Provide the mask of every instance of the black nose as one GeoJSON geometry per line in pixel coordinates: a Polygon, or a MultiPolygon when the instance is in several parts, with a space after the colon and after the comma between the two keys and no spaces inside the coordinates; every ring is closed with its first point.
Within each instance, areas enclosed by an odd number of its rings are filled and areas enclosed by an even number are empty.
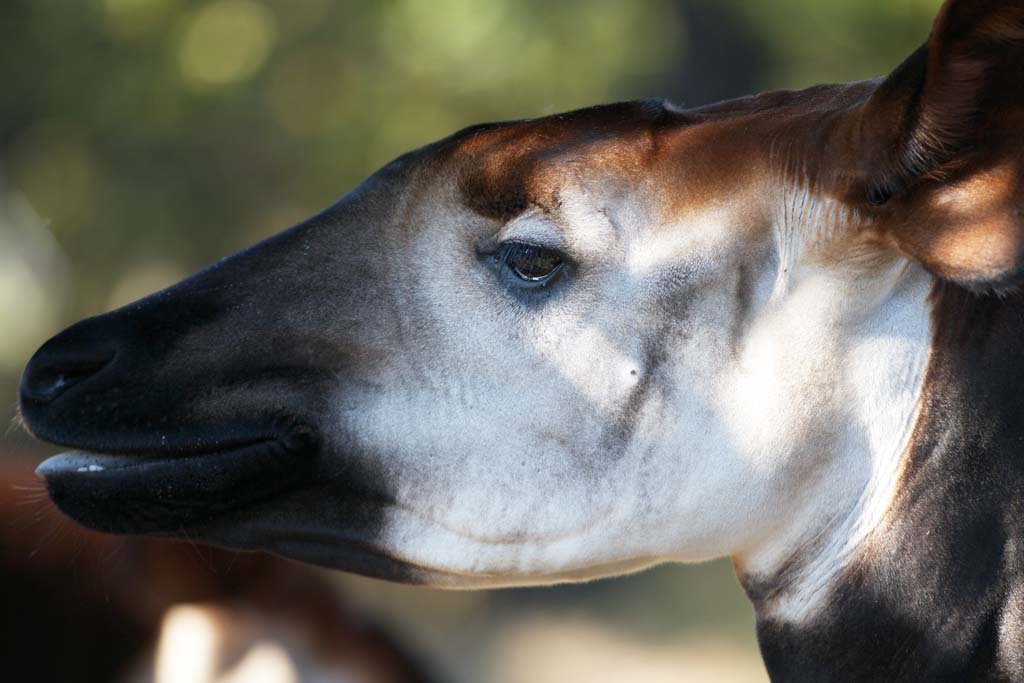
{"type": "Polygon", "coordinates": [[[21,393],[23,398],[43,403],[50,403],[77,384],[95,375],[108,365],[114,356],[114,350],[108,346],[78,339],[62,334],[50,340],[40,348],[30,361],[24,372],[21,383],[21,393]]]}

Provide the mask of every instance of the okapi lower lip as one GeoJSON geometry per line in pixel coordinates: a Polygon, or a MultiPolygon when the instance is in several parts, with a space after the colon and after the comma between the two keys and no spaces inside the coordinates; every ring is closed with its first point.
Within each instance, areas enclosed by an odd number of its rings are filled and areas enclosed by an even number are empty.
{"type": "Polygon", "coordinates": [[[314,457],[278,439],[266,439],[220,450],[186,454],[162,453],[116,454],[74,450],[51,457],[38,466],[36,472],[44,481],[50,497],[65,514],[85,526],[101,531],[117,533],[172,533],[213,521],[221,514],[251,505],[299,485],[310,477],[314,457]]]}

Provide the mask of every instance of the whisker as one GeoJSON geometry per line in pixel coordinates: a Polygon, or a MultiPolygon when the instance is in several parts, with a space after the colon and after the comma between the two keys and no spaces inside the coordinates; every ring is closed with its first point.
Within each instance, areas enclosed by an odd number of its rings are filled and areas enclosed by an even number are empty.
{"type": "Polygon", "coordinates": [[[121,554],[126,545],[127,539],[123,537],[120,537],[108,553],[102,558],[102,562],[106,564],[112,561],[116,558],[121,559],[121,554]]]}
{"type": "Polygon", "coordinates": [[[8,523],[8,527],[18,532],[24,531],[42,520],[54,507],[45,489],[38,486],[20,486],[16,484],[10,484],[12,492],[12,504],[20,513],[12,516],[8,523]]]}
{"type": "Polygon", "coordinates": [[[203,567],[211,573],[217,576],[217,571],[209,557],[204,557],[199,546],[192,538],[184,527],[180,527],[179,532],[186,540],[195,552],[195,553],[203,567]]]}
{"type": "Polygon", "coordinates": [[[230,576],[231,572],[235,566],[241,553],[236,551],[231,553],[231,559],[229,563],[224,571],[224,576],[230,576]]]}
{"type": "Polygon", "coordinates": [[[55,540],[59,537],[58,535],[66,531],[59,523],[55,523],[40,539],[35,548],[28,555],[29,559],[35,558],[50,542],[55,540]]]}
{"type": "Polygon", "coordinates": [[[23,514],[13,516],[8,522],[8,528],[18,533],[23,532],[36,525],[42,522],[44,518],[44,511],[39,508],[34,509],[30,508],[23,511],[23,514]]]}
{"type": "Polygon", "coordinates": [[[41,481],[37,484],[24,485],[16,484],[11,484],[10,488],[16,491],[45,492],[46,490],[45,486],[41,481]]]}
{"type": "Polygon", "coordinates": [[[32,505],[34,506],[46,501],[47,497],[44,495],[40,495],[38,496],[27,496],[18,500],[14,501],[14,506],[21,506],[32,505]]]}
{"type": "Polygon", "coordinates": [[[16,402],[14,406],[14,413],[4,434],[4,439],[10,436],[12,432],[19,430],[27,433],[31,433],[21,412],[20,403],[16,402]]]}

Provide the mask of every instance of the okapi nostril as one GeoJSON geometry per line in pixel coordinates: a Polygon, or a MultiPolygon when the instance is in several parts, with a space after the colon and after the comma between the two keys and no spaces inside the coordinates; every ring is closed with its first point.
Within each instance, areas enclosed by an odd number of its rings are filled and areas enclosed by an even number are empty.
{"type": "Polygon", "coordinates": [[[62,373],[45,370],[39,374],[36,381],[31,389],[32,393],[40,397],[48,398],[56,395],[62,388],[68,384],[68,377],[62,373]]]}
{"type": "Polygon", "coordinates": [[[48,362],[31,363],[26,371],[22,385],[22,393],[33,400],[48,402],[53,400],[72,386],[94,375],[106,366],[114,355],[109,354],[100,358],[88,359],[79,358],[62,360],[57,358],[48,362]]]}

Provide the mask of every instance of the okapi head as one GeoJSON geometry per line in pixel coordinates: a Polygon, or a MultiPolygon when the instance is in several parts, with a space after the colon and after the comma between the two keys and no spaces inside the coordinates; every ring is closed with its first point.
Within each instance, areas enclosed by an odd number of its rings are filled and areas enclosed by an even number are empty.
{"type": "Polygon", "coordinates": [[[607,105],[540,119],[475,127],[394,160],[324,213],[135,304],[76,324],[47,342],[30,361],[21,386],[21,414],[37,437],[74,448],[38,468],[60,509],[87,526],[115,532],[178,533],[229,547],[258,549],[379,577],[448,587],[485,587],[588,579],[668,561],[731,556],[757,607],[770,668],[774,633],[819,622],[825,606],[861,593],[883,614],[889,593],[873,585],[874,570],[924,523],[982,503],[948,500],[920,485],[913,464],[956,444],[942,431],[1004,407],[987,394],[969,407],[956,362],[974,352],[972,381],[1018,377],[1013,367],[994,367],[990,319],[1012,306],[1024,253],[1024,3],[949,0],[926,43],[886,79],[773,93],[687,111],[656,101],[607,105]],[[937,322],[943,300],[957,304],[979,334],[946,334],[937,322]]]}

